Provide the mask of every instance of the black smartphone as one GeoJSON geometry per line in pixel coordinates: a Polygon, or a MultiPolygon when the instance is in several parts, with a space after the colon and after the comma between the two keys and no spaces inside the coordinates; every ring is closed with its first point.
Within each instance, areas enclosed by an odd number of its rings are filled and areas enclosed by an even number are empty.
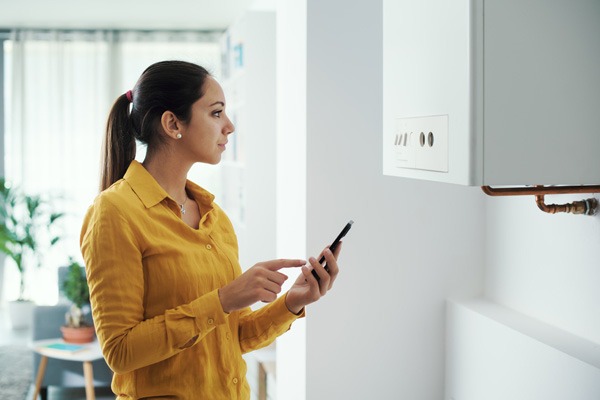
{"type": "MultiPolygon", "coordinates": [[[[329,248],[334,253],[341,240],[348,233],[352,226],[354,222],[353,220],[350,220],[345,226],[335,239],[329,248]]],[[[312,273],[312,274],[316,279],[318,282],[320,279],[316,271],[313,268],[312,273]]],[[[319,261],[320,264],[323,264],[325,260],[325,256],[322,256],[319,261]]],[[[329,269],[326,263],[323,268],[329,273],[329,269]]]]}

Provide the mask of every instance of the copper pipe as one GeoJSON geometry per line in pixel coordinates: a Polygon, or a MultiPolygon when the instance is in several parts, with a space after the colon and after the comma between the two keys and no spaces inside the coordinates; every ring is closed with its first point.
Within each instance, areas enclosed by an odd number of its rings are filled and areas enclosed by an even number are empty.
{"type": "Polygon", "coordinates": [[[579,201],[575,201],[571,203],[563,204],[546,204],[545,202],[544,195],[536,195],[536,203],[539,209],[545,212],[553,214],[562,212],[575,214],[592,215],[596,213],[598,202],[595,198],[590,198],[585,200],[579,201]]]}
{"type": "Polygon", "coordinates": [[[490,186],[482,186],[483,192],[491,196],[506,196],[529,195],[567,194],[596,193],[600,193],[600,185],[590,185],[586,186],[544,186],[526,187],[494,188],[490,186]]]}
{"type": "Polygon", "coordinates": [[[545,212],[553,214],[562,212],[575,214],[592,215],[596,213],[598,206],[598,200],[594,198],[590,198],[583,200],[565,204],[545,204],[545,195],[552,194],[569,194],[596,193],[600,192],[600,185],[576,186],[549,186],[538,185],[534,187],[502,188],[493,188],[489,186],[482,186],[482,190],[488,195],[493,196],[535,195],[537,205],[539,209],[545,212]]]}

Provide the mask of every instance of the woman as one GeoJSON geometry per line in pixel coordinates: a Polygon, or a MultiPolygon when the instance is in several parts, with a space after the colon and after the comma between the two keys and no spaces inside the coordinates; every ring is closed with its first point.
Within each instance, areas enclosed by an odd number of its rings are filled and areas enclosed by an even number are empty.
{"type": "Polygon", "coordinates": [[[204,68],[187,62],[168,61],[154,64],[144,71],[134,88],[117,99],[110,112],[104,146],[101,192],[88,211],[82,228],[81,247],[85,261],[95,326],[107,363],[115,373],[111,387],[119,399],[248,399],[250,395],[242,354],[268,345],[279,335],[287,331],[294,320],[304,315],[304,307],[326,294],[338,274],[337,255],[325,248],[323,252],[330,270],[330,274],[312,257],[309,268],[304,260],[274,260],[256,264],[242,274],[238,261],[237,239],[229,219],[213,201],[212,195],[185,177],[195,162],[218,163],[234,128],[225,111],[225,100],[222,89],[204,68]],[[300,266],[303,272],[285,295],[276,297],[287,277],[280,269],[300,266]],[[143,164],[134,160],[136,139],[148,146],[143,164]],[[248,306],[260,301],[270,303],[253,313],[248,306]],[[313,268],[319,276],[320,283],[310,274],[313,268]]]}

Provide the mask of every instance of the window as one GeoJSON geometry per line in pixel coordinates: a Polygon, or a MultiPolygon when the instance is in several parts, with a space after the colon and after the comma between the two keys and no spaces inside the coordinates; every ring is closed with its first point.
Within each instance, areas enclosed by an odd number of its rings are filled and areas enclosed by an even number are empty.
{"type": "MultiPolygon", "coordinates": [[[[66,263],[69,256],[80,259],[79,238],[81,224],[84,214],[98,192],[101,145],[108,112],[115,98],[132,87],[143,70],[154,62],[167,59],[180,59],[204,65],[218,80],[220,68],[220,52],[217,33],[187,32],[46,31],[16,31],[4,42],[5,90],[5,175],[8,180],[28,193],[49,195],[58,209],[67,213],[63,223],[63,240],[48,255],[43,269],[36,270],[31,281],[34,287],[30,294],[35,301],[41,304],[56,302],[58,292],[45,289],[56,286],[47,282],[56,282],[56,268],[66,263]]],[[[197,165],[190,173],[191,180],[201,173],[204,187],[218,195],[218,174],[214,167],[197,165]]],[[[5,299],[16,298],[16,268],[6,267],[5,272],[5,299]]],[[[138,159],[143,159],[144,149],[138,145],[138,159]]]]}

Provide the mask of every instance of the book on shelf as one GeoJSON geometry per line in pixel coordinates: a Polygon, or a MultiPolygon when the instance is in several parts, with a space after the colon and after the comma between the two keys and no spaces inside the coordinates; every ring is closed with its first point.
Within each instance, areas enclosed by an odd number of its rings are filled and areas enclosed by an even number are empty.
{"type": "Polygon", "coordinates": [[[38,349],[43,350],[54,352],[58,354],[73,354],[78,352],[87,349],[86,345],[67,343],[59,342],[51,343],[44,345],[38,347],[38,349]]]}

